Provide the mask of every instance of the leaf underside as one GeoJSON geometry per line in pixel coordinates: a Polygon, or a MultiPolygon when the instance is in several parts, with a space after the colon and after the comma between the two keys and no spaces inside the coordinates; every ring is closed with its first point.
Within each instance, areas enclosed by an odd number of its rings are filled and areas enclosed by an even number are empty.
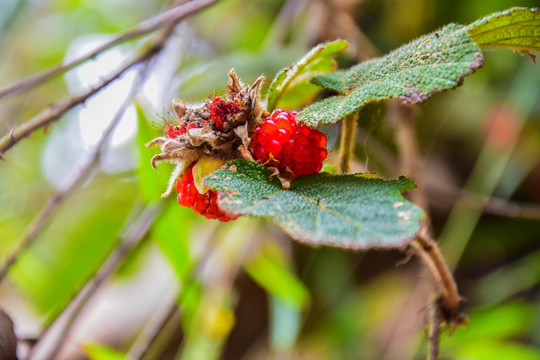
{"type": "Polygon", "coordinates": [[[514,8],[503,12],[493,14],[473,23],[468,26],[469,33],[475,42],[483,48],[490,48],[497,47],[508,48],[520,51],[526,51],[533,50],[540,51],[540,8],[531,9],[525,8],[514,8]]]}
{"type": "Polygon", "coordinates": [[[403,198],[402,193],[415,187],[413,182],[403,177],[395,180],[383,180],[371,174],[332,175],[323,173],[299,178],[292,182],[290,189],[282,189],[280,181],[275,177],[270,178],[271,172],[263,166],[255,162],[243,160],[235,160],[225,169],[221,169],[204,178],[209,186],[220,191],[220,206],[231,213],[272,219],[294,238],[312,245],[328,245],[337,247],[355,249],[400,247],[405,245],[416,236],[419,231],[424,214],[422,210],[403,198]]]}
{"type": "Polygon", "coordinates": [[[437,31],[417,39],[403,46],[383,57],[359,64],[347,70],[315,77],[311,81],[325,88],[339,92],[344,95],[331,97],[308,107],[298,114],[298,119],[312,126],[334,122],[360,110],[366,103],[397,97],[407,104],[421,103],[434,94],[460,85],[464,77],[483,66],[483,58],[480,48],[472,39],[465,26],[450,24],[437,31]]]}

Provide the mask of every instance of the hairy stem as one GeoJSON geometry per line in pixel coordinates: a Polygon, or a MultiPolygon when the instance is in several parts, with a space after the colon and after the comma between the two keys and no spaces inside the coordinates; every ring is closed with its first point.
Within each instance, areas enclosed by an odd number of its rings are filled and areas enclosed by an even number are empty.
{"type": "Polygon", "coordinates": [[[340,162],[339,166],[342,173],[348,173],[350,170],[350,159],[352,158],[354,146],[354,141],[356,134],[358,114],[354,112],[354,114],[349,115],[343,119],[341,132],[340,157],[340,162]]]}
{"type": "Polygon", "coordinates": [[[458,326],[459,320],[456,318],[459,314],[459,306],[461,298],[459,294],[458,289],[452,274],[436,242],[423,231],[416,239],[410,243],[427,266],[431,273],[438,291],[441,295],[441,305],[445,312],[452,316],[451,320],[455,321],[458,326]]]}

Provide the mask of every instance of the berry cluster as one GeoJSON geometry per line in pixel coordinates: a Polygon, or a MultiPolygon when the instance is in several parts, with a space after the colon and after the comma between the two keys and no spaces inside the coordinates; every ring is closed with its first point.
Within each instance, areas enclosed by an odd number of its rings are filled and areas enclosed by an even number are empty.
{"type": "Polygon", "coordinates": [[[197,213],[211,219],[227,221],[237,218],[222,210],[218,203],[219,192],[210,188],[202,194],[197,187],[199,179],[218,168],[226,162],[239,158],[255,159],[261,163],[278,171],[283,186],[287,187],[291,180],[299,176],[312,174],[321,170],[323,161],[327,156],[325,135],[301,122],[296,122],[297,111],[275,110],[269,117],[260,102],[260,88],[264,78],[260,76],[252,85],[244,85],[232,69],[229,73],[230,80],[227,89],[227,95],[213,97],[200,106],[187,106],[182,102],[173,100],[173,112],[176,123],[166,125],[163,136],[158,137],[147,143],[147,147],[159,144],[161,152],[152,157],[151,163],[155,170],[158,163],[167,161],[176,165],[171,175],[168,186],[162,197],[167,197],[176,186],[179,204],[191,208],[197,213]],[[194,173],[197,179],[195,183],[194,173]]]}
{"type": "Polygon", "coordinates": [[[289,112],[285,110],[278,109],[273,111],[271,115],[265,119],[261,125],[257,126],[251,140],[251,147],[254,157],[261,163],[276,167],[281,170],[290,170],[295,177],[312,174],[321,170],[323,160],[327,157],[326,142],[326,137],[322,132],[310,128],[302,122],[296,123],[296,111],[289,112]]]}
{"type": "Polygon", "coordinates": [[[193,174],[194,162],[184,174],[184,175],[177,180],[176,187],[178,194],[178,202],[180,205],[192,208],[196,213],[204,216],[209,219],[216,219],[220,221],[225,222],[236,219],[238,217],[231,216],[219,208],[218,201],[218,192],[214,190],[210,189],[203,194],[200,193],[195,185],[193,174]]]}

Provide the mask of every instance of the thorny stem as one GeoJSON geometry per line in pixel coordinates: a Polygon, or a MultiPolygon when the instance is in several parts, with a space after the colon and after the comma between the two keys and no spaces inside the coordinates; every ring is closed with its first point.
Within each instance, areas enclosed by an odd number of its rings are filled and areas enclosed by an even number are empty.
{"type": "Polygon", "coordinates": [[[168,24],[180,21],[185,17],[205,8],[219,0],[193,0],[163,12],[158,15],[144,21],[125,33],[107,42],[85,55],[49,70],[33,75],[0,89],[0,98],[22,92],[31,88],[35,87],[51,78],[79,65],[106,50],[125,41],[144,35],[154,31],[168,24]]]}
{"type": "Polygon", "coordinates": [[[348,173],[350,170],[350,160],[352,157],[354,146],[354,140],[356,136],[358,113],[354,113],[345,117],[342,122],[340,150],[340,171],[343,173],[348,173]]]}

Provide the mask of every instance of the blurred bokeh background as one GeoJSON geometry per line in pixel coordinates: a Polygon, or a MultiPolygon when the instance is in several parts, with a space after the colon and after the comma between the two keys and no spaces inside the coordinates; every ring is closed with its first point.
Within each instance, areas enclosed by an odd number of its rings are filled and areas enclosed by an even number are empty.
{"type": "MultiPolygon", "coordinates": [[[[145,143],[161,133],[163,122],[170,118],[170,103],[175,96],[193,104],[225,91],[228,70],[234,68],[247,84],[263,74],[269,79],[321,42],[342,38],[349,41],[349,51],[337,59],[343,68],[378,55],[451,22],[467,24],[485,15],[515,6],[538,6],[538,1],[332,0],[222,0],[180,23],[151,64],[149,74],[84,182],[59,204],[30,247],[23,251],[0,285],[0,306],[13,320],[22,356],[37,340],[45,355],[55,344],[41,337],[66,328],[57,359],[122,359],[126,357],[152,359],[424,359],[427,310],[434,296],[430,277],[416,257],[405,263],[407,252],[391,251],[353,252],[329,248],[312,248],[295,242],[270,222],[246,218],[225,224],[208,220],[178,206],[173,196],[164,201],[159,198],[167,183],[170,168],[151,169],[145,143]],[[75,314],[68,309],[82,298],[75,314]]],[[[412,110],[434,233],[456,276],[471,322],[452,335],[443,333],[441,358],[469,360],[540,359],[540,67],[527,56],[502,50],[485,51],[485,66],[467,78],[459,89],[439,95],[412,110]]],[[[32,134],[5,153],[0,164],[0,255],[2,263],[16,248],[46,204],[93,150],[137,80],[134,68],[82,105],[70,110],[55,123],[32,134]]],[[[78,57],[166,9],[166,1],[0,0],[0,87],[78,57]]],[[[120,44],[30,90],[0,98],[0,136],[28,120],[52,104],[87,91],[145,49],[156,38],[153,33],[120,44]]],[[[403,173],[398,132],[387,102],[368,106],[360,113],[354,168],[358,171],[374,171],[389,179],[403,173]]],[[[330,165],[337,155],[339,124],[321,129],[329,136],[330,165]]]]}

